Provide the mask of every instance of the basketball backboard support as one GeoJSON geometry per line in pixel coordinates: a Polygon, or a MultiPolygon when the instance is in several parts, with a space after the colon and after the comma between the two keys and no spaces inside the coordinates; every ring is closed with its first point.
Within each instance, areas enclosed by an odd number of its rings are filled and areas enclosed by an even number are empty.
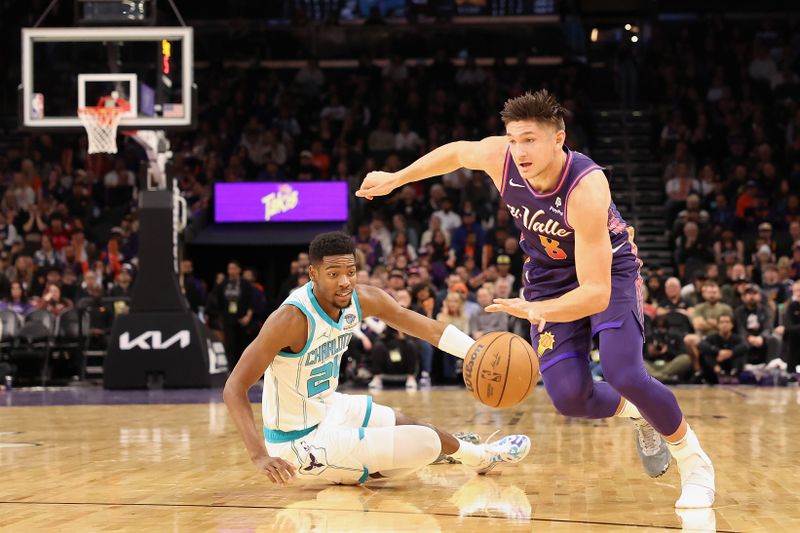
{"type": "Polygon", "coordinates": [[[123,115],[119,127],[123,130],[168,130],[192,127],[196,110],[194,98],[195,89],[193,77],[193,30],[189,27],[81,27],[77,28],[26,28],[22,30],[22,80],[19,91],[20,128],[31,130],[43,129],[50,130],[83,128],[78,115],[78,108],[97,105],[99,98],[116,91],[130,103],[131,109],[123,115]]]}

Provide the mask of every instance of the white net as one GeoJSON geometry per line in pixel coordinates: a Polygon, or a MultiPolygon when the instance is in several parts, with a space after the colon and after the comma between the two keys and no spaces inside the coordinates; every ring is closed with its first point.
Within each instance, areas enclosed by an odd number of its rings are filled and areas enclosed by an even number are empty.
{"type": "Polygon", "coordinates": [[[113,154],[117,153],[117,145],[116,141],[117,133],[117,129],[125,109],[121,107],[87,107],[78,109],[78,115],[87,132],[89,142],[88,149],[88,154],[103,153],[113,154]]]}

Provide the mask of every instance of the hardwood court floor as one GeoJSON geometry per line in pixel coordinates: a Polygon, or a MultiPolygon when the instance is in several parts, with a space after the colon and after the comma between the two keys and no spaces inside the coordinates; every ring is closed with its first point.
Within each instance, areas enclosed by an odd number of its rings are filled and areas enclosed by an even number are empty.
{"type": "MultiPolygon", "coordinates": [[[[567,419],[556,414],[541,387],[523,407],[500,411],[478,405],[463,390],[385,391],[374,395],[376,400],[455,431],[471,428],[486,437],[495,430],[529,433],[535,446],[522,465],[501,467],[480,478],[461,465],[433,465],[405,482],[382,482],[361,487],[299,486],[277,489],[254,473],[223,404],[215,402],[185,405],[86,405],[39,407],[2,407],[9,393],[0,393],[0,531],[29,532],[70,531],[264,531],[408,531],[425,532],[448,531],[651,531],[681,529],[681,520],[672,508],[679,491],[675,466],[661,479],[651,480],[644,475],[635,452],[630,423],[622,420],[590,421],[567,419]]],[[[800,531],[800,388],[767,389],[718,387],[677,389],[677,396],[717,468],[718,500],[713,514],[685,518],[701,522],[714,517],[719,531],[800,531]]]]}

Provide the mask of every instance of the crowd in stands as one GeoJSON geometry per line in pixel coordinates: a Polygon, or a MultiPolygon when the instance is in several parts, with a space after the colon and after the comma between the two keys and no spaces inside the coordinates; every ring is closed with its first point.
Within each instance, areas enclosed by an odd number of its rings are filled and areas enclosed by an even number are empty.
{"type": "MultiPolygon", "coordinates": [[[[800,110],[797,105],[798,40],[789,32],[766,26],[752,33],[712,23],[656,31],[639,54],[641,97],[654,103],[654,153],[662,158],[670,231],[674,240],[675,264],[646,270],[647,359],[651,373],[667,382],[738,380],[747,365],[783,360],[793,372],[800,346],[800,285],[791,281],[800,278],[800,110]]],[[[407,64],[399,55],[380,68],[365,54],[354,69],[321,69],[314,59],[298,70],[217,72],[212,65],[202,76],[198,129],[173,136],[173,174],[190,207],[194,227],[209,223],[212,185],[219,181],[343,180],[353,193],[370,170],[396,171],[428,151],[453,140],[474,139],[503,132],[498,112],[506,99],[543,86],[555,92],[570,113],[566,120],[568,146],[590,154],[593,131],[584,66],[532,67],[521,65],[478,66],[473,59],[454,67],[445,50],[438,50],[432,65],[407,64]]],[[[137,264],[136,173],[140,157],[132,143],[124,143],[117,159],[86,157],[85,138],[66,145],[47,135],[38,135],[0,155],[0,180],[3,190],[0,208],[0,305],[23,315],[34,307],[60,313],[85,297],[128,295],[137,264]]],[[[519,233],[486,175],[462,169],[430,181],[406,186],[389,197],[371,202],[352,196],[350,227],[362,267],[358,280],[385,289],[403,305],[475,335],[508,329],[529,338],[528,323],[482,310],[492,298],[518,295],[524,258],[518,244],[519,233]]],[[[223,338],[232,364],[273,307],[308,279],[308,256],[300,254],[279,286],[259,285],[256,269],[233,262],[214,279],[198,279],[189,260],[181,265],[182,286],[190,303],[223,338]]],[[[407,387],[460,380],[459,361],[375,321],[367,321],[352,344],[345,377],[380,387],[386,374],[405,375],[407,387]]]]}
{"type": "Polygon", "coordinates": [[[642,58],[642,83],[653,106],[653,150],[663,160],[668,227],[674,250],[674,277],[653,268],[647,273],[647,310],[651,329],[646,353],[652,373],[663,380],[704,382],[759,381],[761,364],[794,373],[800,361],[800,232],[800,46],[794,22],[782,25],[767,21],[749,32],[718,19],[682,27],[662,26],[642,58]]]}

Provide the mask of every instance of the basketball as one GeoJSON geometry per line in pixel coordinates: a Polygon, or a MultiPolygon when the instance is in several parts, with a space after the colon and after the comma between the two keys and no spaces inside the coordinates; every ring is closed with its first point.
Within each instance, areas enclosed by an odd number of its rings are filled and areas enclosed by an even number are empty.
{"type": "Polygon", "coordinates": [[[538,380],[539,372],[538,356],[532,346],[521,337],[509,332],[491,332],[480,337],[469,350],[465,358],[463,368],[463,377],[466,387],[479,402],[494,408],[508,408],[519,404],[530,396],[538,380]]]}

